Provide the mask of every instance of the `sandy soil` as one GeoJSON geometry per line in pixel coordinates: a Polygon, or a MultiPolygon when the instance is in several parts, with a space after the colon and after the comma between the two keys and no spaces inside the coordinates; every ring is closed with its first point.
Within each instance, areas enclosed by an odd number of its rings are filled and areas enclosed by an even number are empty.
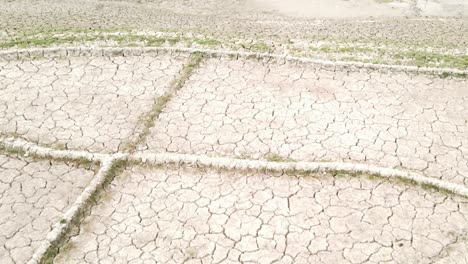
{"type": "Polygon", "coordinates": [[[468,1],[462,0],[326,0],[292,0],[288,1],[280,0],[248,0],[247,3],[248,8],[260,10],[264,12],[275,12],[286,15],[295,17],[314,18],[342,18],[365,17],[424,16],[461,17],[466,17],[468,14],[468,1]]]}

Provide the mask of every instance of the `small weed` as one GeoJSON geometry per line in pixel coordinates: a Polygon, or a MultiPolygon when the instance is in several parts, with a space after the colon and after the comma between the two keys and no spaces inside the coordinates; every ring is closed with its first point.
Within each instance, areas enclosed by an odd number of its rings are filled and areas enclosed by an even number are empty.
{"type": "Polygon", "coordinates": [[[352,177],[360,177],[364,174],[358,172],[348,171],[341,170],[337,170],[331,169],[333,170],[325,170],[332,175],[337,178],[352,177]]]}
{"type": "Polygon", "coordinates": [[[272,162],[284,162],[285,160],[284,158],[277,154],[271,153],[269,153],[265,155],[265,159],[272,162]]]}
{"type": "Polygon", "coordinates": [[[357,57],[349,56],[342,59],[344,61],[360,61],[357,57]]]}
{"type": "Polygon", "coordinates": [[[198,253],[198,250],[197,249],[193,247],[190,247],[185,250],[185,254],[186,253],[188,259],[192,259],[196,257],[198,253]]]}
{"type": "Polygon", "coordinates": [[[370,180],[375,180],[382,179],[382,177],[380,175],[376,174],[365,174],[366,177],[370,180]]]}
{"type": "Polygon", "coordinates": [[[270,50],[270,46],[263,42],[258,42],[250,46],[250,50],[254,52],[268,52],[270,50]]]}
{"type": "Polygon", "coordinates": [[[346,53],[353,52],[354,50],[353,48],[349,47],[341,47],[340,49],[339,47],[337,51],[342,53],[346,53]]]}
{"type": "Polygon", "coordinates": [[[179,37],[176,37],[172,38],[166,38],[166,40],[170,45],[174,45],[181,41],[181,38],[179,37]]]}
{"type": "Polygon", "coordinates": [[[62,220],[61,218],[59,222],[61,223],[59,224],[66,224],[67,222],[67,220],[62,218],[62,220]]]}
{"type": "Polygon", "coordinates": [[[468,77],[468,74],[464,73],[454,73],[444,72],[438,77],[443,78],[447,78],[452,77],[457,78],[461,78],[463,79],[468,77]]]}
{"type": "Polygon", "coordinates": [[[304,177],[310,176],[318,172],[317,170],[301,170],[291,169],[289,170],[285,170],[284,169],[283,174],[288,175],[296,175],[304,177]]]}
{"type": "Polygon", "coordinates": [[[451,74],[447,72],[443,72],[440,76],[442,78],[448,78],[450,75],[451,74]]]}
{"type": "Polygon", "coordinates": [[[165,39],[161,38],[149,38],[145,40],[146,44],[146,45],[151,46],[161,46],[165,43],[165,39]]]}
{"type": "Polygon", "coordinates": [[[319,48],[319,51],[329,53],[332,51],[332,48],[328,46],[323,46],[319,48]]]}

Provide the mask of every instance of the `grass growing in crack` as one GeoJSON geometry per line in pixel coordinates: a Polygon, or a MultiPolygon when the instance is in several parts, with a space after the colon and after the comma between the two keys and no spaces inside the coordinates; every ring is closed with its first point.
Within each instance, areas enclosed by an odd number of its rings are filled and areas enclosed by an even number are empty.
{"type": "Polygon", "coordinates": [[[448,77],[460,78],[465,79],[463,78],[468,78],[468,74],[464,73],[456,73],[442,72],[444,73],[440,74],[440,78],[450,78],[448,77]]]}
{"type": "Polygon", "coordinates": [[[156,121],[159,117],[163,110],[174,95],[174,93],[181,89],[193,73],[199,66],[202,60],[202,57],[200,53],[194,53],[190,58],[187,64],[183,68],[178,78],[175,79],[171,82],[169,91],[167,91],[164,95],[157,98],[154,103],[151,110],[147,113],[141,116],[138,123],[142,130],[134,141],[130,142],[124,143],[122,148],[124,151],[131,152],[135,151],[138,144],[144,141],[150,132],[150,128],[154,126],[156,121]]]}
{"type": "Polygon", "coordinates": [[[161,46],[167,43],[171,46],[183,41],[187,41],[187,39],[176,36],[153,36],[130,34],[128,32],[125,34],[113,34],[103,31],[86,31],[80,32],[66,31],[64,32],[53,32],[37,33],[28,37],[20,36],[13,40],[8,40],[0,42],[0,48],[4,49],[16,47],[20,48],[35,47],[49,47],[55,45],[101,41],[102,42],[114,41],[120,44],[124,43],[129,44],[143,43],[147,46],[161,46]]]}
{"type": "Polygon", "coordinates": [[[268,161],[275,162],[290,162],[295,161],[289,158],[285,158],[277,154],[273,153],[269,153],[265,155],[265,159],[268,161]]]}
{"type": "MultiPolygon", "coordinates": [[[[427,191],[437,192],[442,194],[449,195],[464,196],[456,193],[452,191],[438,186],[430,183],[420,183],[412,179],[405,178],[401,177],[384,177],[378,174],[373,173],[353,172],[346,171],[340,170],[325,170],[324,173],[330,173],[334,177],[338,178],[351,177],[359,178],[364,177],[369,180],[373,181],[378,180],[389,180],[394,181],[400,184],[410,186],[419,187],[427,191]]],[[[312,176],[312,174],[318,173],[318,170],[312,171],[304,171],[290,170],[283,173],[288,174],[304,176],[312,176]]]]}
{"type": "Polygon", "coordinates": [[[14,156],[21,156],[25,157],[26,156],[26,152],[23,149],[19,148],[10,147],[6,146],[3,142],[0,142],[0,153],[2,153],[14,156]]]}
{"type": "Polygon", "coordinates": [[[418,185],[418,182],[414,181],[416,180],[401,177],[397,177],[397,180],[401,183],[405,185],[416,186],[418,185]]]}
{"type": "Polygon", "coordinates": [[[142,132],[138,136],[135,142],[127,142],[123,144],[122,150],[125,151],[131,152],[135,151],[137,145],[145,139],[150,132],[150,128],[154,126],[155,122],[159,117],[167,103],[171,100],[172,96],[167,94],[157,98],[154,103],[152,109],[147,113],[141,116],[139,122],[141,127],[143,127],[142,132]]]}
{"type": "Polygon", "coordinates": [[[74,242],[70,241],[68,241],[68,243],[60,248],[60,253],[62,253],[62,255],[66,256],[68,252],[70,252],[75,249],[76,249],[76,244],[74,242]]]}
{"type": "Polygon", "coordinates": [[[79,227],[84,220],[85,217],[89,215],[93,206],[97,204],[100,199],[104,194],[105,190],[110,184],[116,176],[122,173],[129,164],[126,160],[118,160],[114,161],[106,173],[104,177],[104,181],[97,187],[95,192],[91,194],[85,205],[81,209],[67,227],[67,229],[62,232],[61,237],[50,246],[39,263],[50,264],[54,263],[54,258],[62,251],[66,251],[73,245],[69,245],[69,240],[71,233],[79,227]]]}
{"type": "Polygon", "coordinates": [[[452,191],[444,188],[441,188],[438,186],[428,183],[422,183],[418,185],[422,186],[420,187],[427,191],[439,192],[448,195],[455,195],[457,194],[452,191]]]}
{"type": "Polygon", "coordinates": [[[420,187],[425,190],[428,191],[436,192],[448,195],[454,195],[461,196],[463,195],[459,195],[452,191],[445,188],[440,187],[436,185],[429,183],[419,183],[412,179],[408,179],[400,177],[396,177],[397,181],[405,185],[413,186],[417,186],[420,187]]]}
{"type": "Polygon", "coordinates": [[[302,177],[306,177],[310,176],[319,172],[318,170],[309,170],[303,171],[305,170],[300,170],[290,169],[292,170],[287,170],[283,171],[283,174],[290,175],[297,175],[302,177]]]}
{"type": "Polygon", "coordinates": [[[112,182],[115,177],[123,172],[128,165],[130,163],[126,160],[116,160],[118,161],[114,161],[108,171],[107,171],[103,182],[98,190],[90,196],[90,200],[94,201],[96,203],[103,190],[112,182]]]}
{"type": "Polygon", "coordinates": [[[184,66],[181,72],[181,75],[171,83],[171,87],[176,91],[180,90],[193,73],[195,69],[197,69],[199,66],[202,60],[202,55],[199,53],[194,53],[190,58],[189,62],[184,66]]]}
{"type": "Polygon", "coordinates": [[[182,43],[190,46],[194,43],[204,46],[215,46],[222,42],[213,38],[201,38],[185,37],[176,31],[165,30],[161,29],[161,32],[172,33],[168,36],[164,35],[160,36],[140,34],[136,34],[128,29],[77,29],[73,28],[69,29],[57,29],[49,29],[33,30],[9,39],[0,40],[0,49],[38,47],[48,47],[66,44],[93,42],[97,42],[110,43],[114,42],[119,46],[148,46],[159,47],[167,44],[171,46],[182,43]]]}
{"type": "Polygon", "coordinates": [[[68,165],[73,165],[77,167],[86,169],[95,170],[97,169],[98,162],[84,158],[85,157],[73,158],[59,157],[55,157],[48,155],[40,155],[33,153],[29,153],[21,148],[13,147],[6,146],[3,142],[0,142],[0,152],[7,155],[27,158],[31,158],[34,160],[52,160],[58,162],[62,162],[68,165]]]}
{"type": "Polygon", "coordinates": [[[337,178],[350,177],[354,178],[358,178],[364,176],[365,176],[365,178],[373,180],[373,179],[382,178],[375,174],[364,173],[355,171],[336,170],[332,170],[327,170],[325,171],[329,173],[333,176],[337,178]]]}
{"type": "MultiPolygon", "coordinates": [[[[220,45],[235,50],[243,49],[262,53],[271,51],[273,45],[266,43],[260,39],[246,42],[241,41],[234,35],[222,37],[209,31],[198,30],[185,32],[178,30],[160,28],[157,35],[144,34],[136,32],[129,28],[47,28],[35,28],[31,30],[16,33],[13,37],[0,40],[0,48],[9,48],[46,47],[73,44],[92,43],[99,46],[151,46],[155,47],[164,46],[183,45],[190,48],[194,43],[207,48],[220,45]],[[194,37],[201,33],[203,37],[194,37]]],[[[468,55],[459,53],[455,54],[431,49],[442,45],[434,43],[427,43],[423,45],[419,43],[403,43],[386,39],[373,39],[347,38],[330,40],[328,36],[315,35],[313,36],[304,36],[304,40],[312,43],[302,47],[293,46],[297,44],[288,39],[288,45],[293,54],[303,57],[318,58],[317,53],[327,54],[329,60],[338,60],[382,64],[445,67],[468,69],[468,55]],[[352,55],[362,55],[350,60],[335,55],[350,54],[346,57],[355,57],[352,55]],[[332,43],[318,45],[312,44],[321,41],[326,41],[332,43]]],[[[451,49],[464,50],[462,45],[448,46],[444,44],[443,50],[451,49]]],[[[378,0],[382,2],[393,0],[378,0]]]]}

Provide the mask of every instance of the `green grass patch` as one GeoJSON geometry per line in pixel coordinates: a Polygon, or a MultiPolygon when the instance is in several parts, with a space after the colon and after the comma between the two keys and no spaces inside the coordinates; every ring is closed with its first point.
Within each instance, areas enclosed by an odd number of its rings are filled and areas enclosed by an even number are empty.
{"type": "MultiPolygon", "coordinates": [[[[354,56],[349,56],[339,59],[340,60],[347,61],[368,62],[376,64],[396,64],[398,65],[403,64],[421,67],[450,67],[464,69],[468,68],[468,55],[458,55],[444,54],[434,51],[423,51],[417,50],[399,51],[391,49],[365,47],[339,46],[325,45],[320,47],[310,46],[307,49],[312,52],[316,52],[328,54],[342,53],[351,55],[356,54],[369,54],[370,59],[368,58],[361,58],[354,56]]],[[[293,46],[292,51],[296,54],[301,53],[302,49],[293,46]]],[[[466,75],[458,77],[466,78],[466,75]]]]}
{"type": "Polygon", "coordinates": [[[275,162],[294,162],[294,160],[290,158],[286,158],[274,153],[269,153],[265,155],[265,159],[268,161],[275,162]]]}
{"type": "Polygon", "coordinates": [[[394,54],[390,54],[393,58],[398,59],[405,59],[410,60],[411,63],[417,66],[423,67],[424,66],[434,64],[448,65],[452,67],[461,68],[468,68],[468,55],[457,55],[441,54],[432,52],[420,51],[407,51],[405,52],[401,52],[394,54]]]}
{"type": "Polygon", "coordinates": [[[268,161],[275,162],[283,162],[287,161],[286,159],[281,156],[277,154],[271,153],[269,153],[265,155],[265,159],[268,161]]]}
{"type": "MultiPolygon", "coordinates": [[[[272,47],[263,41],[259,40],[252,42],[241,43],[234,37],[228,39],[224,37],[219,38],[209,34],[205,37],[188,37],[174,30],[166,30],[162,29],[159,31],[170,32],[165,36],[156,36],[137,34],[128,29],[83,29],[79,28],[63,29],[55,29],[45,28],[33,30],[19,34],[12,38],[0,40],[0,49],[60,46],[79,43],[97,43],[102,46],[148,46],[153,47],[181,45],[189,48],[194,44],[209,48],[222,45],[233,50],[243,49],[263,53],[270,52],[272,47]]],[[[461,55],[445,54],[440,51],[430,51],[429,48],[434,47],[429,44],[423,46],[409,43],[389,43],[379,40],[341,39],[343,40],[333,40],[337,45],[329,44],[318,46],[295,47],[293,43],[288,49],[293,56],[314,58],[321,53],[326,54],[330,60],[353,61],[380,64],[406,65],[424,67],[443,67],[463,69],[468,69],[468,55],[461,55]]],[[[312,42],[315,42],[328,39],[318,36],[314,36],[312,42]]],[[[450,47],[441,46],[442,51],[450,47]]],[[[461,75],[453,77],[467,78],[461,75]]],[[[453,47],[459,49],[461,47],[453,47]]]]}
{"type": "Polygon", "coordinates": [[[452,77],[457,78],[461,78],[463,79],[468,78],[468,75],[465,73],[454,73],[444,72],[438,77],[443,78],[447,78],[452,77]]]}
{"type": "Polygon", "coordinates": [[[270,46],[267,44],[263,42],[258,42],[253,44],[252,44],[249,49],[253,52],[263,52],[261,53],[268,52],[270,50],[270,46]]]}

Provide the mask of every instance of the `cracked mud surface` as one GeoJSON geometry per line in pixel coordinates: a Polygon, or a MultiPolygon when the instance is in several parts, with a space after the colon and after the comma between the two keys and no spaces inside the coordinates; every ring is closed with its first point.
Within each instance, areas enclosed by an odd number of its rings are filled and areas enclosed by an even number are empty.
{"type": "Polygon", "coordinates": [[[140,116],[150,110],[155,99],[165,92],[182,67],[186,58],[176,57],[161,56],[151,57],[79,58],[0,62],[0,133],[18,136],[40,144],[69,149],[82,149],[94,152],[116,152],[135,134],[140,116]]]}
{"type": "Polygon", "coordinates": [[[442,79],[429,76],[395,73],[330,71],[308,67],[272,64],[263,65],[251,61],[210,59],[190,79],[184,87],[162,112],[145,144],[140,149],[221,156],[264,158],[271,154],[277,155],[284,159],[315,161],[344,161],[415,170],[429,176],[468,186],[468,84],[466,79],[442,79]]]}
{"type": "Polygon", "coordinates": [[[190,168],[147,168],[135,167],[126,171],[115,179],[101,203],[95,207],[82,225],[79,234],[75,235],[54,261],[58,263],[270,263],[417,263],[468,263],[468,205],[466,199],[407,186],[387,180],[324,175],[307,176],[295,175],[276,175],[252,172],[242,173],[190,168]]]}
{"type": "Polygon", "coordinates": [[[274,5],[284,6],[283,1],[269,0],[259,1],[276,2],[272,6],[245,0],[191,1],[182,0],[168,1],[106,1],[66,0],[59,3],[50,0],[32,1],[25,0],[15,1],[0,0],[0,48],[34,46],[64,45],[56,39],[67,40],[65,44],[84,45],[118,46],[122,44],[141,45],[175,45],[163,41],[139,43],[135,34],[165,36],[170,32],[170,39],[181,46],[257,51],[318,58],[328,60],[358,61],[376,63],[427,65],[434,67],[451,67],[463,69],[468,68],[468,56],[466,48],[468,41],[467,4],[462,1],[398,1],[376,0],[342,1],[338,4],[330,5],[331,1],[309,1],[302,0],[288,1],[286,11],[274,5]],[[316,12],[304,17],[289,14],[289,8],[303,12],[316,12]],[[349,8],[366,12],[367,14],[351,18],[349,8]],[[380,13],[365,11],[370,2],[380,13]],[[317,4],[320,8],[304,8],[304,4],[313,6],[317,4]],[[339,15],[324,15],[330,9],[339,15]],[[382,9],[386,16],[380,16],[382,9]],[[108,37],[110,32],[116,36],[108,37]],[[344,13],[339,9],[348,9],[344,13]]]}
{"type": "MultiPolygon", "coordinates": [[[[468,105],[467,80],[462,78],[355,68],[348,70],[338,67],[316,65],[264,63],[251,59],[201,59],[201,65],[186,53],[175,57],[160,54],[155,57],[145,56],[51,59],[0,62],[0,133],[9,137],[20,137],[46,147],[105,153],[92,157],[105,162],[108,171],[100,174],[115,173],[108,163],[123,154],[126,143],[136,147],[135,157],[166,152],[228,157],[285,161],[318,161],[349,162],[400,168],[464,186],[468,186],[468,105]]],[[[59,245],[55,263],[179,263],[183,262],[318,263],[468,263],[468,205],[466,197],[435,191],[438,187],[373,177],[320,174],[304,175],[227,170],[197,169],[179,163],[179,167],[142,168],[134,164],[114,180],[77,229],[65,245],[59,245]]],[[[93,178],[94,172],[65,165],[59,162],[0,156],[0,263],[26,263],[46,238],[50,243],[51,227],[59,221],[93,178]]],[[[66,152],[76,158],[89,153],[62,151],[46,158],[63,158],[66,152]]],[[[3,151],[16,151],[1,144],[3,151]]]]}
{"type": "MultiPolygon", "coordinates": [[[[204,59],[200,68],[185,55],[133,56],[137,53],[108,54],[111,58],[72,57],[64,59],[35,59],[28,61],[0,61],[0,150],[21,153],[2,144],[5,137],[21,138],[44,147],[67,150],[35,160],[26,147],[24,157],[0,155],[0,263],[98,263],[468,263],[468,198],[445,192],[455,183],[460,194],[468,184],[468,80],[463,72],[468,69],[468,4],[460,0],[295,0],[287,1],[269,0],[62,0],[0,0],[0,51],[33,47],[91,47],[90,52],[96,47],[178,47],[230,51],[245,51],[325,60],[408,66],[447,68],[440,77],[387,70],[346,70],[331,67],[266,64],[252,60],[204,59]],[[164,152],[210,155],[215,168],[219,157],[248,158],[251,165],[259,158],[274,161],[319,161],[348,162],[398,168],[403,176],[409,170],[417,172],[419,181],[392,180],[359,174],[351,176],[335,171],[305,175],[291,170],[287,174],[236,170],[224,164],[223,170],[186,166],[150,167],[128,166],[99,197],[100,178],[115,174],[126,152],[136,150],[151,154],[136,153],[133,157],[146,157],[164,152]],[[59,161],[68,154],[83,161],[91,157],[104,164],[99,173],[59,161]],[[426,176],[441,180],[441,184],[431,185],[424,181],[426,176]],[[81,150],[108,154],[91,155],[68,150],[81,150]],[[56,226],[64,217],[71,220],[56,226]],[[65,235],[53,240],[62,230],[65,235]],[[41,251],[45,244],[49,251],[41,251]]],[[[206,156],[189,156],[186,161],[206,160],[206,156]]]]}
{"type": "Polygon", "coordinates": [[[26,263],[31,257],[34,251],[45,238],[52,226],[58,222],[63,214],[71,205],[89,183],[94,174],[92,170],[85,169],[59,162],[45,160],[35,161],[30,158],[19,158],[11,156],[0,155],[0,263],[4,264],[15,263],[26,263]]]}

